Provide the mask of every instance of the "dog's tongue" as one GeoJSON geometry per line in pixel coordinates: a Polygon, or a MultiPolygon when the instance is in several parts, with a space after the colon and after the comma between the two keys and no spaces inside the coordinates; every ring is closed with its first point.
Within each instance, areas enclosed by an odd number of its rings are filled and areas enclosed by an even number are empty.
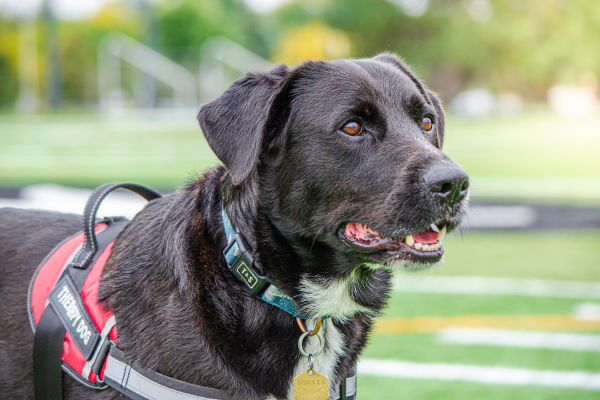
{"type": "Polygon", "coordinates": [[[381,238],[382,236],[367,225],[360,223],[349,223],[346,227],[346,232],[351,236],[360,239],[364,240],[368,240],[376,238],[381,238]]]}
{"type": "Polygon", "coordinates": [[[439,233],[434,231],[431,228],[429,229],[419,233],[415,234],[412,235],[415,242],[422,243],[434,243],[438,240],[439,233]]]}
{"type": "Polygon", "coordinates": [[[394,250],[398,248],[398,244],[393,240],[390,239],[379,233],[365,224],[351,222],[346,225],[345,230],[347,239],[354,245],[359,247],[363,251],[376,251],[388,249],[389,250],[394,250]]]}

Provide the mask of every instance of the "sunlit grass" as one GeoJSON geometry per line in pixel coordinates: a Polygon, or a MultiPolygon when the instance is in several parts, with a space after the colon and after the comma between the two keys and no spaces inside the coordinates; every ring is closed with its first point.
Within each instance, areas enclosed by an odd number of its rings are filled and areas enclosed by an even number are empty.
{"type": "Polygon", "coordinates": [[[581,281],[600,281],[600,230],[564,231],[515,231],[471,232],[450,234],[444,241],[445,261],[440,267],[428,273],[437,276],[478,276],[547,279],[581,281]]]}
{"type": "MultiPolygon", "coordinates": [[[[172,188],[219,162],[207,145],[198,127],[194,114],[166,120],[150,114],[142,118],[89,115],[28,116],[0,116],[0,185],[21,185],[42,182],[52,182],[70,185],[93,186],[112,181],[135,181],[161,188],[172,188]]],[[[513,119],[463,119],[449,116],[445,151],[473,176],[518,178],[525,177],[600,177],[600,118],[564,120],[549,114],[528,114],[513,119]]],[[[429,276],[477,276],[585,281],[600,281],[600,230],[582,231],[530,232],[473,232],[450,234],[445,241],[446,259],[440,268],[402,279],[425,279],[429,276]]],[[[435,333],[374,335],[364,353],[364,357],[426,362],[441,362],[480,365],[499,365],[533,369],[600,370],[599,353],[447,345],[437,343],[435,333]]],[[[420,400],[517,399],[539,400],[560,399],[597,400],[598,392],[544,387],[488,385],[473,383],[364,376],[358,375],[358,396],[359,400],[400,399],[420,400]]],[[[579,300],[507,296],[421,294],[397,292],[393,296],[383,318],[472,315],[569,315],[579,300]]]]}
{"type": "MultiPolygon", "coordinates": [[[[440,268],[415,276],[402,276],[406,281],[426,279],[430,276],[477,276],[566,280],[571,281],[600,281],[600,230],[582,231],[530,232],[468,232],[463,235],[450,235],[445,241],[446,261],[440,268]]],[[[574,351],[483,346],[463,346],[439,343],[435,332],[373,335],[362,356],[371,359],[386,359],[425,363],[444,363],[483,366],[499,366],[540,370],[577,370],[600,372],[600,358],[597,352],[578,352],[574,351]]],[[[516,316],[520,318],[539,315],[571,315],[576,305],[586,300],[514,296],[416,293],[394,292],[382,319],[395,318],[469,316],[516,316]]],[[[467,400],[484,398],[488,400],[523,399],[552,400],[566,399],[589,400],[598,398],[598,391],[531,386],[487,385],[469,382],[367,376],[358,374],[358,395],[361,400],[398,399],[422,400],[443,399],[467,400]]]]}
{"type": "MultiPolygon", "coordinates": [[[[110,116],[104,115],[56,115],[42,116],[8,115],[0,116],[0,185],[20,185],[42,182],[52,182],[70,185],[95,186],[105,182],[127,180],[164,188],[173,188],[219,162],[206,143],[198,126],[194,110],[168,118],[155,114],[110,116]]],[[[600,117],[572,120],[565,120],[549,113],[529,113],[513,118],[465,119],[449,115],[444,149],[448,155],[461,164],[474,179],[473,184],[476,191],[478,183],[476,177],[565,177],[600,178],[600,117]]]]}
{"type": "Polygon", "coordinates": [[[466,119],[452,116],[448,117],[446,139],[444,145],[445,152],[464,167],[471,175],[490,176],[507,176],[520,177],[525,176],[548,177],[600,177],[600,116],[575,119],[566,119],[547,113],[533,113],[514,118],[466,119]]]}
{"type": "Polygon", "coordinates": [[[382,377],[364,376],[358,375],[357,399],[362,400],[469,400],[518,400],[598,400],[598,392],[572,389],[566,389],[551,387],[494,385],[487,385],[475,383],[453,382],[382,377]]]}

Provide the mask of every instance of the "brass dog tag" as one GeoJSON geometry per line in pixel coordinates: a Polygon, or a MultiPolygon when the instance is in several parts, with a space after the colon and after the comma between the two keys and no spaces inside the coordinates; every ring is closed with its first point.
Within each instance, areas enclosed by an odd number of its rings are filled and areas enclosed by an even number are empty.
{"type": "Polygon", "coordinates": [[[294,396],[296,400],[327,400],[329,397],[329,387],[328,378],[316,371],[309,368],[294,378],[293,385],[294,383],[294,396]]]}

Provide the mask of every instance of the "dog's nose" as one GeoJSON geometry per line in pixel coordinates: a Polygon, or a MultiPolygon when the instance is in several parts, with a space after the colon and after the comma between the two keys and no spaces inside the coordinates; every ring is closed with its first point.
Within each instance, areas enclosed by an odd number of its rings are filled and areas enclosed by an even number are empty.
{"type": "Polygon", "coordinates": [[[451,206],[458,203],[466,196],[469,185],[469,179],[465,170],[456,164],[453,165],[443,164],[435,166],[425,173],[424,177],[426,186],[430,189],[431,192],[443,202],[451,206]]]}

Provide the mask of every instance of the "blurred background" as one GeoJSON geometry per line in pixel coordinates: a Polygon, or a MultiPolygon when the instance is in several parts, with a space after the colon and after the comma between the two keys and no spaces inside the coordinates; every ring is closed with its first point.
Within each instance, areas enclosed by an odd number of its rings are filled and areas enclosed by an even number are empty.
{"type": "MultiPolygon", "coordinates": [[[[111,181],[136,181],[167,193],[218,162],[203,138],[195,118],[198,106],[214,98],[245,72],[265,69],[280,61],[292,66],[306,60],[372,56],[384,51],[398,53],[443,100],[448,113],[445,152],[464,167],[471,176],[472,205],[462,230],[445,239],[446,260],[438,269],[417,275],[398,275],[389,308],[379,322],[359,366],[359,399],[600,399],[600,113],[598,103],[598,79],[600,75],[600,2],[580,0],[107,0],[0,0],[0,206],[43,208],[80,214],[92,187],[111,181]]],[[[122,192],[109,197],[100,214],[134,216],[144,203],[122,192]]]]}

